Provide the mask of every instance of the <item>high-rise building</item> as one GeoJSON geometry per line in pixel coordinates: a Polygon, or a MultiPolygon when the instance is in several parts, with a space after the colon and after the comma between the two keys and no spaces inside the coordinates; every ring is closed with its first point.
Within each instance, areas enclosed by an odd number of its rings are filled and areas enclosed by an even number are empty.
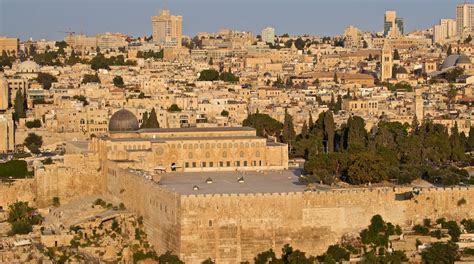
{"type": "Polygon", "coordinates": [[[2,75],[4,74],[0,74],[0,111],[4,111],[8,109],[9,107],[9,89],[8,84],[5,78],[2,75]]]}
{"type": "Polygon", "coordinates": [[[153,41],[159,44],[159,45],[177,47],[181,47],[182,35],[182,16],[177,16],[171,15],[169,10],[164,9],[160,11],[159,16],[152,16],[152,33],[153,41]]]}
{"type": "Polygon", "coordinates": [[[275,29],[271,27],[267,27],[263,29],[261,33],[261,37],[263,42],[274,44],[275,42],[275,29]]]}
{"type": "Polygon", "coordinates": [[[466,36],[472,34],[474,30],[474,4],[466,3],[461,4],[457,5],[456,10],[457,33],[457,35],[462,36],[466,36]]]}
{"type": "Polygon", "coordinates": [[[386,11],[384,19],[384,36],[387,37],[391,38],[395,38],[399,37],[404,34],[404,26],[403,19],[401,18],[397,18],[396,11],[386,11]]]}
{"type": "Polygon", "coordinates": [[[392,50],[391,46],[386,41],[383,46],[382,50],[381,63],[381,81],[385,81],[391,78],[392,76],[393,63],[392,50]]]}
{"type": "Polygon", "coordinates": [[[447,41],[457,36],[457,26],[456,20],[452,19],[441,19],[439,25],[435,25],[433,28],[433,43],[437,43],[442,44],[447,41]]]}

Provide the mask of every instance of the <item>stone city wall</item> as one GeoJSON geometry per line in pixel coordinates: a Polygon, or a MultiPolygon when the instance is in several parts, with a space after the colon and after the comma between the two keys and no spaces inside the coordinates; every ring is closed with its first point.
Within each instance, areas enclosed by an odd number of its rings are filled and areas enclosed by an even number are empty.
{"type": "Polygon", "coordinates": [[[36,199],[36,185],[34,179],[21,179],[23,180],[18,180],[12,183],[0,183],[0,209],[8,209],[9,205],[14,203],[20,201],[28,202],[30,206],[35,205],[36,199]]]}
{"type": "Polygon", "coordinates": [[[221,263],[238,263],[242,261],[252,261],[256,254],[270,248],[279,253],[283,245],[287,243],[311,255],[324,253],[328,246],[336,242],[346,233],[357,233],[370,224],[371,217],[376,214],[382,215],[385,220],[406,227],[421,222],[425,218],[436,219],[440,217],[451,219],[473,218],[474,189],[462,188],[425,189],[418,195],[409,200],[397,200],[396,197],[405,192],[410,192],[411,189],[389,189],[357,189],[307,193],[238,194],[222,195],[190,195],[181,197],[181,226],[180,257],[187,263],[198,263],[210,257],[221,263]]]}
{"type": "Polygon", "coordinates": [[[99,194],[103,192],[105,184],[104,180],[100,172],[101,168],[97,159],[96,155],[69,154],[64,156],[64,163],[51,164],[35,170],[35,174],[37,202],[39,207],[44,207],[51,204],[53,197],[59,197],[61,202],[88,195],[99,194]]]}
{"type": "Polygon", "coordinates": [[[130,172],[126,169],[122,169],[116,164],[110,161],[107,165],[108,169],[105,173],[107,181],[107,194],[119,199],[126,207],[144,218],[145,230],[148,236],[148,240],[159,254],[164,253],[169,250],[175,252],[179,252],[180,229],[180,196],[161,187],[157,183],[142,176],[130,172]]]}

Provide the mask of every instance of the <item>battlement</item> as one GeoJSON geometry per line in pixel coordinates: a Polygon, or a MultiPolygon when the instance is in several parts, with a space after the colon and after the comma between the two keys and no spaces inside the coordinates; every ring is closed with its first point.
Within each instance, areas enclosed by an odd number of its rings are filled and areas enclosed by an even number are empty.
{"type": "Polygon", "coordinates": [[[201,199],[211,199],[218,198],[216,199],[229,198],[247,198],[268,197],[293,197],[302,196],[306,198],[313,198],[330,196],[335,195],[348,195],[352,194],[356,195],[367,194],[379,194],[383,195],[388,194],[395,194],[411,192],[415,192],[419,195],[423,195],[427,193],[432,194],[452,192],[464,192],[468,193],[470,192],[474,193],[474,188],[454,186],[452,187],[436,187],[424,188],[402,187],[383,187],[363,188],[335,189],[324,191],[320,190],[308,192],[285,192],[263,193],[239,193],[217,194],[189,194],[181,195],[182,201],[201,199]]]}

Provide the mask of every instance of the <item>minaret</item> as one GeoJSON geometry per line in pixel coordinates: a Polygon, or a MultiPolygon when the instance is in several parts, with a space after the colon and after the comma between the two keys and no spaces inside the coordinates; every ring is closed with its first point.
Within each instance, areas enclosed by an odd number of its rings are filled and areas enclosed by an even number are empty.
{"type": "Polygon", "coordinates": [[[421,122],[424,118],[424,108],[422,94],[422,89],[415,89],[414,104],[415,115],[418,121],[421,122]]]}
{"type": "Polygon", "coordinates": [[[392,76],[393,61],[392,60],[392,49],[390,45],[385,41],[382,49],[381,64],[381,80],[382,82],[387,80],[391,78],[392,76]]]}

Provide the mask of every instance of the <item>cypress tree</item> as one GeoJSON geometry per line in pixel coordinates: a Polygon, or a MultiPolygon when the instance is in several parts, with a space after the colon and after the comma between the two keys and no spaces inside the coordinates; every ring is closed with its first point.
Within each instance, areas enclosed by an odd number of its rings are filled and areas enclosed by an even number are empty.
{"type": "Polygon", "coordinates": [[[307,121],[304,121],[301,132],[301,134],[303,138],[307,138],[308,132],[308,126],[306,122],[307,121]]]}
{"type": "Polygon", "coordinates": [[[146,127],[149,128],[159,128],[159,124],[157,118],[156,112],[154,108],[152,108],[152,110],[147,120],[147,123],[146,127]]]}
{"type": "Polygon", "coordinates": [[[142,118],[142,123],[140,127],[141,128],[148,128],[146,127],[148,118],[148,113],[147,111],[143,113],[142,118]]]}
{"type": "Polygon", "coordinates": [[[282,140],[285,144],[286,143],[295,139],[296,135],[295,129],[294,128],[293,119],[291,115],[289,114],[288,113],[287,109],[285,109],[285,115],[283,127],[282,136],[282,140]]]}
{"type": "Polygon", "coordinates": [[[14,117],[15,121],[17,121],[21,118],[25,118],[26,117],[25,106],[26,101],[21,91],[21,89],[19,89],[16,93],[15,99],[14,102],[14,117]]]}
{"type": "Polygon", "coordinates": [[[330,153],[334,152],[334,144],[335,130],[335,126],[332,112],[331,111],[327,111],[324,116],[324,130],[327,147],[327,152],[330,153]]]}
{"type": "Polygon", "coordinates": [[[312,116],[311,112],[310,114],[309,112],[309,124],[308,122],[309,126],[309,130],[312,130],[314,126],[314,122],[312,116]]]}

